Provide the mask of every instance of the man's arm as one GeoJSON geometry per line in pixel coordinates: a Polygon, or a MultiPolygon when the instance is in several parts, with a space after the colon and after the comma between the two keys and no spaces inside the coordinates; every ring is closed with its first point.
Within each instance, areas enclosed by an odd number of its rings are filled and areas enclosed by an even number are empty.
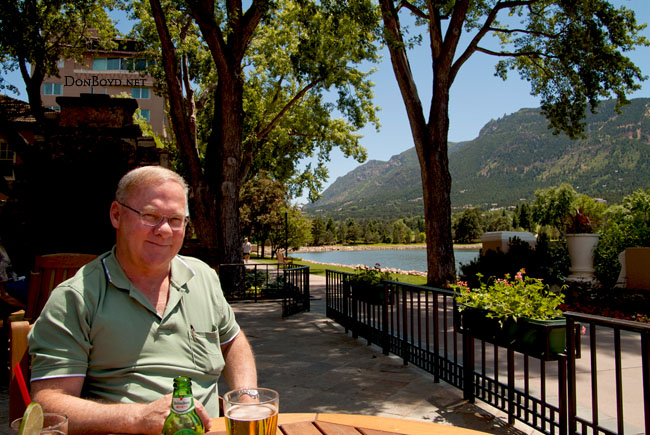
{"type": "Polygon", "coordinates": [[[240,331],[238,335],[231,341],[221,347],[223,356],[225,361],[225,367],[222,373],[230,389],[244,388],[249,387],[257,387],[257,375],[255,362],[253,353],[248,341],[243,331],[240,331]]]}
{"type": "MultiPolygon", "coordinates": [[[[34,381],[31,385],[33,400],[42,404],[46,411],[62,413],[68,416],[69,422],[69,433],[121,433],[160,434],[164,421],[170,412],[171,394],[166,395],[154,402],[146,404],[107,404],[90,401],[79,397],[82,389],[84,377],[65,377],[34,381]]],[[[201,404],[195,400],[197,411],[207,430],[209,427],[210,418],[201,404]]]]}

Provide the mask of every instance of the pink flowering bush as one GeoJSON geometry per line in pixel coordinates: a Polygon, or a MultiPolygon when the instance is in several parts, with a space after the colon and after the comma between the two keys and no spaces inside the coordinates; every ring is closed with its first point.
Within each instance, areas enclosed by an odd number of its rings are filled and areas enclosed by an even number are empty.
{"type": "Polygon", "coordinates": [[[452,286],[456,294],[455,299],[461,311],[468,308],[487,310],[487,317],[495,318],[501,321],[508,319],[516,320],[522,318],[541,320],[552,320],[562,316],[562,312],[558,307],[564,302],[564,293],[551,291],[540,279],[525,276],[525,269],[521,269],[512,280],[508,273],[503,279],[494,279],[484,283],[482,274],[476,274],[480,284],[480,288],[470,289],[462,280],[452,286]]]}

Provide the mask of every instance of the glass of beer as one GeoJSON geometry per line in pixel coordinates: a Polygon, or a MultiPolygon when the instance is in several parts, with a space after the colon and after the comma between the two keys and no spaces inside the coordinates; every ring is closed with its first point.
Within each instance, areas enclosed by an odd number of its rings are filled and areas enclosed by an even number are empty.
{"type": "Polygon", "coordinates": [[[244,388],[231,391],[224,395],[224,410],[228,435],[276,435],[279,404],[279,396],[277,392],[273,390],[264,388],[244,388]]]}

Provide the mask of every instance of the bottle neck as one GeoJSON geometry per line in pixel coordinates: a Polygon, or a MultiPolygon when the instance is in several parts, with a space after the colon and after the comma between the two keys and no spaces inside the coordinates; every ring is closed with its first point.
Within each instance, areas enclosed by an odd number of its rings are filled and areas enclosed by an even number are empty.
{"type": "Polygon", "coordinates": [[[171,406],[172,411],[178,414],[185,414],[191,412],[195,407],[191,387],[191,383],[188,378],[176,379],[174,383],[174,389],[171,406]]]}

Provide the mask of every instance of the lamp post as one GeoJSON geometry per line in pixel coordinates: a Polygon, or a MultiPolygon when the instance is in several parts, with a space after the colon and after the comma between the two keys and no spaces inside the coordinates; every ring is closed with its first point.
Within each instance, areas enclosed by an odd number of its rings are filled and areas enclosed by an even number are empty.
{"type": "Polygon", "coordinates": [[[288,257],[288,212],[289,211],[285,210],[285,258],[288,257]]]}

